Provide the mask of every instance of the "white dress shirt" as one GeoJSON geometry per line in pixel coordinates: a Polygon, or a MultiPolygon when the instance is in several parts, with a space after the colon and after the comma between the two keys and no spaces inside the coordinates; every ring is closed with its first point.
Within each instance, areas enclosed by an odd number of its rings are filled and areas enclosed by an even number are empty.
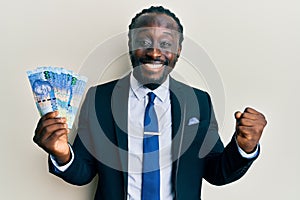
{"type": "Polygon", "coordinates": [[[144,116],[145,110],[148,103],[148,98],[147,93],[152,91],[156,96],[154,103],[154,108],[157,114],[159,129],[159,149],[160,179],[160,199],[169,200],[173,199],[171,178],[172,164],[171,151],[172,131],[171,108],[169,86],[169,76],[167,79],[162,85],[153,91],[145,87],[137,81],[131,73],[130,82],[130,86],[128,106],[128,152],[129,150],[128,159],[128,200],[137,200],[141,198],[142,179],[143,153],[144,116]]]}

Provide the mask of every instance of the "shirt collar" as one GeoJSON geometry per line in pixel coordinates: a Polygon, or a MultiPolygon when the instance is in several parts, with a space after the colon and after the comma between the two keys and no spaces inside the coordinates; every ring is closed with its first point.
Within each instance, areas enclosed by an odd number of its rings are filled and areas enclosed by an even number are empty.
{"type": "Polygon", "coordinates": [[[130,86],[134,94],[138,100],[142,100],[147,94],[147,93],[152,92],[160,99],[160,101],[164,102],[167,100],[169,92],[169,74],[167,77],[165,81],[159,87],[154,90],[150,90],[150,89],[142,85],[133,75],[133,73],[131,73],[130,78],[130,86]]]}

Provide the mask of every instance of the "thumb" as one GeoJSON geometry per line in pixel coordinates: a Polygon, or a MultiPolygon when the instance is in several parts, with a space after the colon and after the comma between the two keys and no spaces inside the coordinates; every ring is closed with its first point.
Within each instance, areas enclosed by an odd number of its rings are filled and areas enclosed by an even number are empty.
{"type": "Polygon", "coordinates": [[[237,111],[237,113],[236,111],[234,115],[236,120],[239,120],[241,118],[242,114],[240,111],[237,111]]]}

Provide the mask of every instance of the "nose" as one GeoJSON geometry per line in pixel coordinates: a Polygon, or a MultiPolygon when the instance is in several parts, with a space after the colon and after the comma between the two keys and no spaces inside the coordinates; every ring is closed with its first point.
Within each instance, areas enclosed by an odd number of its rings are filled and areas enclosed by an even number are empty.
{"type": "Polygon", "coordinates": [[[160,58],[162,54],[160,49],[155,47],[147,49],[147,56],[148,56],[153,59],[155,59],[160,58]]]}

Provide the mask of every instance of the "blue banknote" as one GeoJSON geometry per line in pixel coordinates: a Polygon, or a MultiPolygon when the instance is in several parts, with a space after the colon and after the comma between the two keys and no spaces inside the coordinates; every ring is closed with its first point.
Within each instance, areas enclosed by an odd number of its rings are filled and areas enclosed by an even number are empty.
{"type": "Polygon", "coordinates": [[[69,129],[71,129],[73,125],[82,97],[84,93],[87,81],[87,78],[79,75],[69,70],[63,68],[53,67],[39,67],[34,70],[27,71],[28,78],[30,82],[36,105],[41,116],[53,111],[58,110],[61,117],[66,117],[69,129]]]}

